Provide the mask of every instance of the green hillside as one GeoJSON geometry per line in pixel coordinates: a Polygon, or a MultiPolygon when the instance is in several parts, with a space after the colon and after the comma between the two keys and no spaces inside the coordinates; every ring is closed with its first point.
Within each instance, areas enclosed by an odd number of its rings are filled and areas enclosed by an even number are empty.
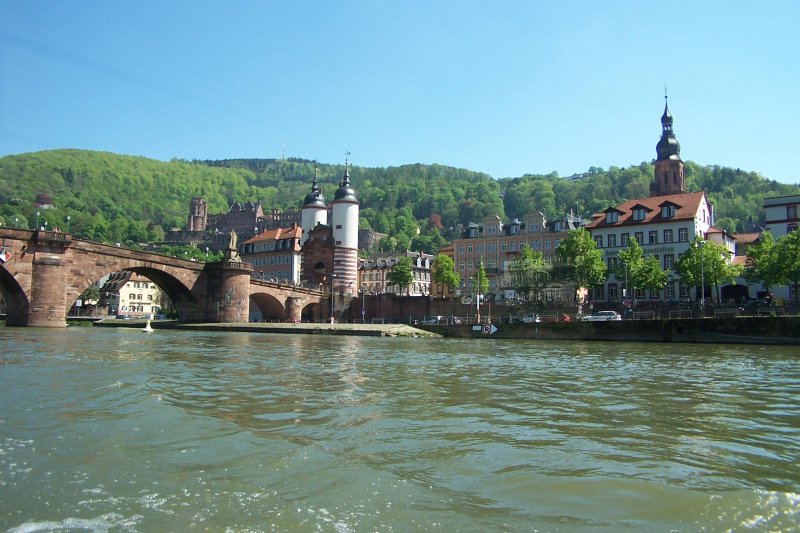
{"type": "MultiPolygon", "coordinates": [[[[171,227],[184,227],[191,198],[199,195],[207,200],[210,213],[227,212],[230,203],[261,199],[265,210],[299,207],[313,180],[315,163],[305,160],[244,159],[217,161],[178,161],[162,162],[145,158],[82,150],[56,150],[0,157],[0,220],[3,224],[33,227],[36,216],[35,201],[53,204],[53,208],[40,210],[40,225],[65,228],[67,215],[71,216],[70,229],[76,236],[97,241],[134,243],[160,241],[171,227]]],[[[351,167],[350,176],[361,202],[361,225],[392,236],[380,245],[385,249],[422,249],[431,252],[453,238],[458,226],[478,221],[487,214],[499,214],[502,218],[521,217],[530,210],[542,210],[551,220],[571,210],[584,217],[624,200],[648,195],[653,168],[649,163],[626,168],[590,169],[579,179],[563,179],[554,174],[495,180],[485,174],[446,166],[417,164],[383,168],[351,167]]],[[[716,206],[717,224],[730,231],[742,230],[750,217],[763,222],[763,197],[800,193],[799,186],[779,184],[756,173],[721,167],[702,166],[686,162],[687,189],[705,189],[716,206]]],[[[344,171],[343,165],[318,164],[318,173],[324,196],[331,199],[344,171]]]]}

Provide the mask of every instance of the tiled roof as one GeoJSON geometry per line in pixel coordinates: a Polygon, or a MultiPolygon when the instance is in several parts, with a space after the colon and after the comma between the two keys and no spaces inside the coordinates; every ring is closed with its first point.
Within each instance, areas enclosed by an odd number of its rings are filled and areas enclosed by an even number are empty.
{"type": "Polygon", "coordinates": [[[669,221],[689,220],[695,218],[705,194],[703,191],[698,192],[659,196],[629,200],[614,207],[619,213],[618,221],[614,223],[606,223],[605,211],[592,215],[592,221],[586,225],[586,229],[596,229],[606,227],[614,227],[655,223],[661,223],[669,221]],[[660,206],[666,202],[676,205],[676,211],[674,216],[669,218],[662,218],[660,206]],[[645,216],[643,220],[633,221],[633,207],[645,207],[645,216]]]}
{"type": "Polygon", "coordinates": [[[272,230],[268,230],[262,233],[255,235],[241,244],[249,244],[293,238],[298,240],[301,236],[301,229],[299,225],[295,224],[289,228],[277,228],[272,230]]]}
{"type": "Polygon", "coordinates": [[[739,244],[748,244],[756,242],[759,238],[761,234],[759,231],[754,233],[739,233],[734,235],[739,244]]]}

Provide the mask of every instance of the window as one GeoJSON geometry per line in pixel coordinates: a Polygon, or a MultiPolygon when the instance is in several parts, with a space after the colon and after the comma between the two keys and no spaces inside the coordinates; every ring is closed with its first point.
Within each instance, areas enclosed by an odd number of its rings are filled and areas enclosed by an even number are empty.
{"type": "Polygon", "coordinates": [[[479,254],[483,252],[483,246],[482,244],[478,244],[477,246],[477,250],[476,250],[479,254]]]}
{"type": "Polygon", "coordinates": [[[473,247],[472,245],[468,245],[467,248],[467,253],[472,253],[473,251],[473,247]]]}
{"type": "Polygon", "coordinates": [[[649,241],[648,239],[649,244],[657,244],[658,242],[658,233],[656,230],[652,230],[650,231],[649,232],[649,241]]]}
{"type": "Polygon", "coordinates": [[[558,248],[560,244],[560,239],[554,239],[554,248],[558,248]]]}
{"type": "Polygon", "coordinates": [[[507,243],[505,242],[501,242],[501,251],[506,251],[507,247],[507,243]]]}
{"type": "Polygon", "coordinates": [[[688,286],[684,284],[680,284],[679,292],[680,294],[680,298],[688,298],[689,296],[689,288],[688,286]]]}
{"type": "Polygon", "coordinates": [[[686,228],[679,228],[678,233],[678,238],[679,242],[688,242],[688,229],[686,228]]]}
{"type": "Polygon", "coordinates": [[[670,205],[664,205],[666,206],[662,206],[661,213],[662,218],[672,218],[675,214],[675,207],[670,205]]]}
{"type": "Polygon", "coordinates": [[[464,245],[462,244],[460,245],[459,246],[459,254],[463,254],[464,252],[464,245]]]}
{"type": "Polygon", "coordinates": [[[544,249],[546,250],[550,250],[551,245],[551,241],[549,239],[545,239],[544,244],[544,249]]]}
{"type": "Polygon", "coordinates": [[[540,246],[540,244],[539,240],[535,240],[530,243],[532,250],[539,250],[540,246]]]}
{"type": "Polygon", "coordinates": [[[608,246],[610,248],[617,247],[616,236],[615,234],[611,234],[607,236],[608,246]]]}
{"type": "Polygon", "coordinates": [[[618,259],[616,258],[608,258],[607,263],[608,261],[608,271],[610,272],[614,272],[612,271],[616,270],[618,259]]]}
{"type": "Polygon", "coordinates": [[[663,263],[664,267],[665,270],[672,269],[673,269],[674,263],[674,255],[672,254],[665,254],[663,263]]]}
{"type": "Polygon", "coordinates": [[[627,233],[622,233],[621,236],[621,246],[623,247],[627,247],[628,245],[629,238],[629,234],[627,233]]]}
{"type": "Polygon", "coordinates": [[[664,232],[664,242],[667,243],[672,243],[673,241],[673,230],[671,229],[665,229],[664,232]]]}
{"type": "Polygon", "coordinates": [[[605,297],[604,285],[601,284],[601,285],[596,286],[594,290],[596,299],[602,300],[606,298],[605,297]]]}
{"type": "Polygon", "coordinates": [[[516,251],[516,242],[512,242],[514,241],[510,242],[510,246],[509,251],[516,251]]]}
{"type": "Polygon", "coordinates": [[[637,208],[633,210],[633,217],[632,217],[634,221],[642,221],[646,218],[646,213],[645,209],[641,208],[637,208]]]}
{"type": "Polygon", "coordinates": [[[787,211],[787,215],[786,215],[788,220],[796,220],[797,218],[797,206],[795,205],[790,205],[792,206],[787,206],[786,211],[787,211]]]}
{"type": "Polygon", "coordinates": [[[472,260],[468,260],[467,265],[467,269],[469,270],[473,270],[473,262],[472,260]]]}
{"type": "Polygon", "coordinates": [[[136,297],[135,293],[130,293],[129,295],[129,299],[134,300],[136,297]]]}
{"type": "Polygon", "coordinates": [[[665,286],[665,297],[668,298],[674,298],[675,296],[675,291],[674,282],[668,282],[665,286]]]}
{"type": "Polygon", "coordinates": [[[529,225],[531,231],[539,231],[539,223],[537,222],[531,222],[529,225]]]}
{"type": "Polygon", "coordinates": [[[595,239],[595,243],[598,248],[602,248],[603,244],[602,240],[602,236],[596,236],[595,239]]]}
{"type": "Polygon", "coordinates": [[[495,235],[496,233],[496,226],[492,225],[487,227],[487,234],[491,235],[495,235]]]}
{"type": "Polygon", "coordinates": [[[643,232],[636,232],[635,234],[635,238],[638,244],[641,245],[644,243],[643,238],[643,232]]]}
{"type": "Polygon", "coordinates": [[[460,271],[464,271],[465,269],[465,264],[462,262],[460,262],[459,265],[459,269],[460,271]]]}
{"type": "Polygon", "coordinates": [[[798,224],[796,223],[792,223],[787,225],[787,234],[797,230],[798,228],[798,224]]]}
{"type": "Polygon", "coordinates": [[[618,285],[615,283],[610,283],[608,286],[608,297],[611,301],[612,300],[617,298],[618,290],[618,285]]]}
{"type": "Polygon", "coordinates": [[[614,211],[612,211],[606,213],[606,223],[609,224],[613,224],[618,222],[618,212],[614,211]]]}

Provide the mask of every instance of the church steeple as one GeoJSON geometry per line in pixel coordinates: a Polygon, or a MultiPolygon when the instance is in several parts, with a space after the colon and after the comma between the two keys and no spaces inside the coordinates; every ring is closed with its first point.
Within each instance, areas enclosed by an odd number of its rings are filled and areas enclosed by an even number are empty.
{"type": "Polygon", "coordinates": [[[665,108],[661,118],[662,130],[661,138],[656,146],[657,156],[655,163],[655,179],[651,186],[651,196],[659,196],[684,193],[685,191],[684,165],[680,157],[680,145],[675,136],[673,129],[673,117],[668,107],[667,96],[665,88],[665,108]]]}

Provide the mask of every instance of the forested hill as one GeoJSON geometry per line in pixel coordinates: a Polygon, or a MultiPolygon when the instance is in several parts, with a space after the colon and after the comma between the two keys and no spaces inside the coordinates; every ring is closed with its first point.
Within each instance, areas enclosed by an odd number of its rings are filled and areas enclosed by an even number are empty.
{"type": "MultiPolygon", "coordinates": [[[[232,202],[262,200],[265,211],[299,207],[313,180],[315,164],[307,160],[241,159],[218,161],[178,161],[162,162],[145,158],[82,150],[56,150],[0,157],[0,223],[31,228],[35,215],[34,201],[40,194],[50,198],[53,208],[39,211],[50,226],[66,227],[66,215],[71,217],[71,231],[81,237],[104,242],[149,242],[162,240],[165,230],[184,227],[191,198],[199,195],[207,200],[210,213],[225,213],[232,202]]],[[[383,249],[422,249],[433,251],[453,237],[453,228],[478,221],[487,214],[498,214],[501,218],[520,217],[532,209],[544,212],[550,220],[571,211],[586,217],[624,200],[648,195],[653,171],[652,165],[644,163],[626,168],[590,169],[579,179],[563,179],[554,174],[495,180],[485,174],[446,166],[417,164],[383,168],[351,167],[349,175],[361,203],[361,225],[392,236],[382,243],[383,249]]],[[[689,162],[686,166],[687,190],[705,190],[716,206],[717,224],[731,231],[743,229],[750,217],[763,222],[763,197],[800,193],[800,186],[780,184],[754,173],[724,167],[702,166],[689,162]]],[[[317,164],[317,172],[324,196],[330,201],[344,171],[344,165],[317,164]]]]}

